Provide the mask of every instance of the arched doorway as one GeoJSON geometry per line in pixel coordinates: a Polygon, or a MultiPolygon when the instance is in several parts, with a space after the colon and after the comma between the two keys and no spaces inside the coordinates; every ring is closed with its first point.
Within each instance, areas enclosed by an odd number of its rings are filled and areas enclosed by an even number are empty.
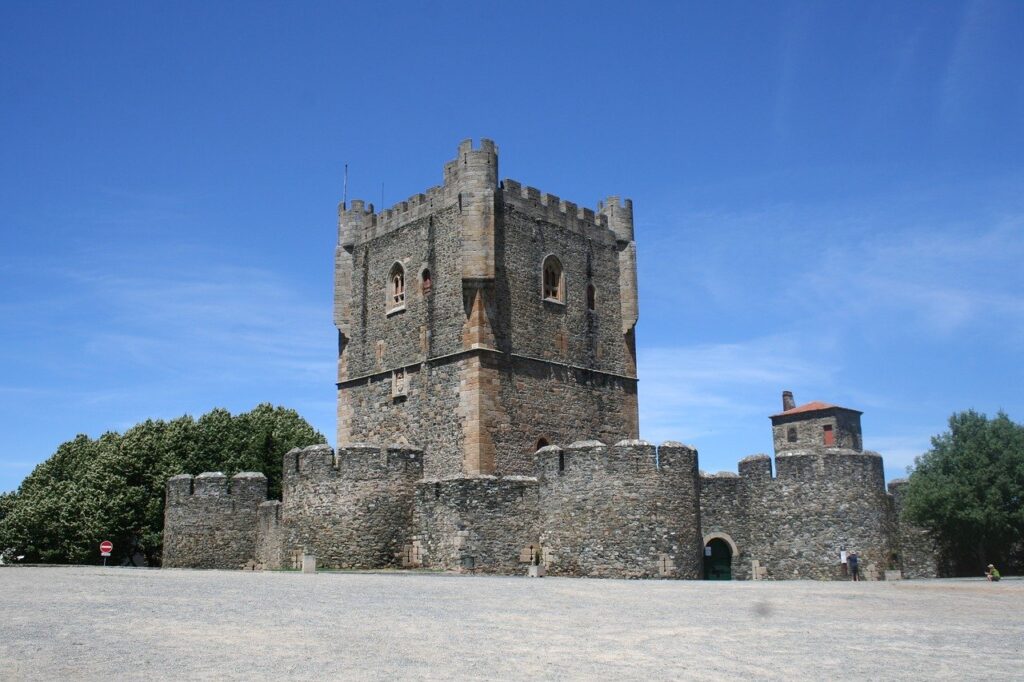
{"type": "Polygon", "coordinates": [[[704,569],[704,580],[732,580],[731,562],[735,553],[735,544],[723,534],[715,534],[704,539],[704,555],[703,559],[704,569]]]}

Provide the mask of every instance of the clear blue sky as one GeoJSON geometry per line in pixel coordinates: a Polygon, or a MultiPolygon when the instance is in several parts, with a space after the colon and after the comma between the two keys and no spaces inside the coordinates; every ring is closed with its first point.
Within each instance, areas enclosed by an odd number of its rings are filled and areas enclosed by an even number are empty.
{"type": "Polygon", "coordinates": [[[331,320],[332,254],[344,163],[350,166],[349,197],[393,203],[441,181],[441,168],[462,138],[492,137],[501,147],[501,174],[587,206],[612,193],[635,199],[640,271],[641,435],[650,440],[678,439],[699,447],[702,469],[735,469],[736,459],[771,448],[769,421],[787,387],[801,402],[822,400],[864,410],[865,446],[885,454],[888,475],[899,475],[955,411],[970,408],[1024,418],[1024,2],[883,2],[859,3],[410,3],[379,10],[374,3],[7,2],[0,5],[0,419],[0,490],[12,489],[64,440],[223,406],[237,413],[264,401],[294,407],[329,437],[333,437],[335,336],[331,320]]]}

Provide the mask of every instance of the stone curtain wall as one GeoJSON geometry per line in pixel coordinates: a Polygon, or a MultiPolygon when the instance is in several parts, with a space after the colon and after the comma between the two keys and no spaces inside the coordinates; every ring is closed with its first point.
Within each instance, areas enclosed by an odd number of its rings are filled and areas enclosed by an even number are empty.
{"type": "Polygon", "coordinates": [[[749,487],[749,500],[752,510],[763,508],[769,511],[760,517],[751,514],[752,551],[766,556],[761,565],[767,565],[770,576],[781,578],[839,579],[845,577],[840,560],[840,548],[859,553],[862,568],[873,563],[880,571],[888,566],[893,550],[893,533],[891,504],[885,492],[882,458],[874,453],[838,453],[826,451],[821,453],[776,456],[776,479],[770,482],[759,480],[749,487]]]}
{"type": "Polygon", "coordinates": [[[906,479],[896,479],[888,483],[888,489],[893,498],[897,533],[897,543],[901,569],[905,578],[936,578],[942,575],[940,564],[940,553],[936,543],[927,531],[910,523],[903,516],[903,500],[908,482],[906,479]]]}
{"type": "Polygon", "coordinates": [[[163,561],[163,567],[212,568],[230,569],[239,567],[256,556],[257,534],[257,508],[266,500],[267,480],[262,473],[242,472],[229,479],[221,472],[207,472],[194,477],[184,474],[168,479],[166,490],[163,561]]]}
{"type": "Polygon", "coordinates": [[[749,578],[751,560],[759,560],[767,570],[769,579],[842,579],[847,577],[840,562],[840,548],[859,553],[862,568],[873,563],[880,572],[890,566],[895,550],[896,527],[891,498],[885,492],[881,457],[875,453],[836,452],[831,450],[777,455],[776,460],[777,476],[771,477],[771,459],[763,454],[742,460],[738,479],[702,476],[701,500],[704,536],[714,532],[727,532],[737,544],[739,561],[734,557],[735,577],[749,578]]]}
{"type": "Polygon", "coordinates": [[[379,568],[399,565],[403,541],[412,534],[412,512],[415,483],[422,478],[422,452],[410,448],[373,446],[355,444],[338,448],[337,458],[329,446],[321,445],[292,450],[284,456],[283,501],[280,522],[284,557],[296,550],[304,550],[317,555],[320,566],[339,568],[379,568]]]}
{"type": "Polygon", "coordinates": [[[667,443],[656,449],[653,444],[633,440],[608,447],[596,441],[578,442],[563,449],[552,445],[537,452],[540,488],[540,540],[547,568],[550,574],[598,577],[659,577],[695,579],[701,577],[699,503],[696,450],[678,443],[667,443]]]}
{"type": "Polygon", "coordinates": [[[746,519],[747,508],[741,479],[734,474],[719,474],[715,475],[700,475],[700,515],[703,538],[715,533],[723,533],[729,535],[737,545],[738,552],[731,557],[732,579],[749,579],[750,575],[749,541],[746,535],[747,526],[746,519]]]}
{"type": "Polygon", "coordinates": [[[538,495],[537,479],[530,477],[488,477],[441,480],[425,480],[417,485],[415,501],[416,534],[409,540],[409,565],[457,571],[508,574],[523,573],[530,560],[523,555],[525,548],[537,545],[538,495]],[[411,551],[414,546],[417,550],[414,557],[411,551]]]}

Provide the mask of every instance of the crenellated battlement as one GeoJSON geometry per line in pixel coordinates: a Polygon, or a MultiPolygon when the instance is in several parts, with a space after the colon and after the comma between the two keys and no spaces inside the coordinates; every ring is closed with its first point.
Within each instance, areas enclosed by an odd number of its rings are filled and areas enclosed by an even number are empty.
{"type": "Polygon", "coordinates": [[[316,445],[303,448],[294,448],[283,456],[283,474],[286,481],[344,478],[356,480],[368,480],[398,477],[416,480],[422,477],[423,455],[421,450],[401,445],[380,446],[362,443],[354,443],[337,448],[337,453],[329,445],[316,445]]]}
{"type": "Polygon", "coordinates": [[[809,481],[816,480],[833,482],[853,486],[866,486],[873,489],[884,490],[884,476],[882,456],[878,453],[870,451],[859,452],[843,449],[832,449],[822,448],[818,449],[777,453],[775,460],[776,481],[788,480],[809,481]]]}
{"type": "Polygon", "coordinates": [[[411,223],[431,216],[441,210],[451,206],[460,206],[463,200],[480,193],[497,189],[497,146],[490,139],[481,139],[478,149],[473,148],[472,140],[465,140],[459,145],[457,157],[444,165],[444,182],[376,212],[373,204],[360,199],[353,199],[350,206],[340,203],[338,209],[338,224],[339,244],[348,249],[399,229],[411,223]]]}
{"type": "Polygon", "coordinates": [[[538,476],[542,478],[577,474],[583,472],[589,475],[597,474],[664,475],[675,473],[690,475],[696,463],[697,453],[693,447],[673,441],[668,441],[658,446],[643,440],[621,440],[610,447],[596,440],[578,441],[563,448],[557,445],[544,446],[534,454],[538,476]]]}
{"type": "Polygon", "coordinates": [[[185,503],[192,498],[240,498],[266,500],[267,480],[264,474],[257,472],[241,472],[230,478],[221,472],[204,472],[194,477],[188,474],[180,474],[167,480],[167,504],[185,503]]]}
{"type": "Polygon", "coordinates": [[[256,556],[258,509],[266,500],[267,480],[263,473],[241,472],[229,478],[223,472],[205,472],[195,476],[181,474],[168,479],[166,486],[163,565],[169,567],[222,568],[237,568],[256,556]]]}
{"type": "Polygon", "coordinates": [[[633,207],[632,200],[627,198],[622,202],[618,196],[613,195],[598,204],[599,219],[613,231],[620,242],[629,242],[634,240],[633,207]]]}
{"type": "Polygon", "coordinates": [[[540,489],[540,543],[544,550],[546,567],[553,575],[585,575],[597,577],[699,577],[699,488],[696,449],[670,440],[658,447],[644,440],[622,440],[611,446],[592,440],[575,442],[566,447],[546,446],[535,453],[540,489]],[[630,528],[629,533],[609,532],[609,528],[630,528]]]}
{"type": "MultiPolygon", "coordinates": [[[[525,186],[516,180],[504,179],[501,184],[502,196],[506,207],[522,213],[533,219],[553,224],[602,244],[614,244],[618,238],[616,234],[611,228],[609,220],[611,212],[602,210],[603,202],[596,211],[576,204],[530,186],[525,186]]],[[[632,203],[627,200],[629,208],[629,231],[632,232],[632,203]]],[[[611,197],[608,201],[618,203],[618,197],[611,197]]]]}
{"type": "Polygon", "coordinates": [[[742,458],[738,464],[739,476],[745,479],[770,480],[773,478],[773,474],[772,461],[770,455],[759,453],[742,458]]]}
{"type": "Polygon", "coordinates": [[[484,138],[474,150],[472,140],[464,140],[458,147],[457,157],[444,165],[444,182],[376,212],[373,204],[356,198],[347,205],[343,202],[338,205],[338,244],[350,251],[356,244],[366,242],[428,217],[445,208],[462,204],[463,199],[491,190],[498,192],[506,205],[535,219],[545,221],[604,244],[633,241],[633,209],[631,200],[612,196],[599,203],[596,210],[581,206],[511,179],[497,183],[498,149],[494,142],[484,138]]]}

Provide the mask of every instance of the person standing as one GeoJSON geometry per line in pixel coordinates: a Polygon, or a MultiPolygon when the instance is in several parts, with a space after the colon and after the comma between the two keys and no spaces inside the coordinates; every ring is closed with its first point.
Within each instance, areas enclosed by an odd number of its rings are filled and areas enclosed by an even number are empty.
{"type": "Polygon", "coordinates": [[[859,559],[856,552],[851,552],[847,558],[848,566],[852,581],[859,581],[859,559]]]}

